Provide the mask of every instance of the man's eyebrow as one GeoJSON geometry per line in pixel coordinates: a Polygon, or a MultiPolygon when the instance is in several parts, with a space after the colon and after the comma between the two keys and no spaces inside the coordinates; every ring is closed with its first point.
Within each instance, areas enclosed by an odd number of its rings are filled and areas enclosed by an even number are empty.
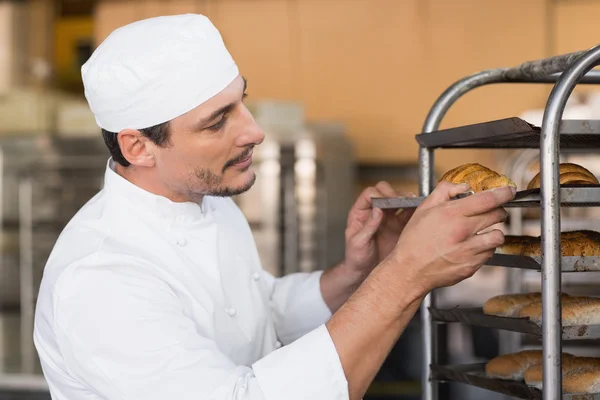
{"type": "Polygon", "coordinates": [[[231,111],[235,105],[236,104],[233,103],[226,105],[218,109],[212,113],[207,117],[202,119],[198,122],[198,126],[201,127],[210,122],[214,120],[220,116],[227,113],[231,111]]]}
{"type": "MultiPolygon", "coordinates": [[[[235,107],[235,103],[230,103],[218,109],[212,113],[207,117],[202,119],[198,122],[198,127],[202,127],[208,123],[214,120],[223,114],[225,114],[229,112],[235,107]]],[[[245,93],[247,86],[247,81],[245,77],[242,77],[244,84],[243,93],[245,93]]]]}

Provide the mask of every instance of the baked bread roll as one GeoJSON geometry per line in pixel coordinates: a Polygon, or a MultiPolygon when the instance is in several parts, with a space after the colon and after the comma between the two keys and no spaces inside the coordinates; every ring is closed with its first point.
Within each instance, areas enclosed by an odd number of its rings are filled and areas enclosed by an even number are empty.
{"type": "Polygon", "coordinates": [[[584,369],[567,375],[563,377],[563,393],[596,393],[600,392],[600,367],[593,367],[595,368],[584,369]]]}
{"type": "MultiPolygon", "coordinates": [[[[576,357],[563,352],[562,363],[563,386],[567,376],[571,374],[578,374],[589,369],[600,369],[600,358],[586,357],[576,357]]],[[[527,384],[541,389],[543,380],[543,364],[541,363],[531,367],[524,372],[524,379],[527,384]]]]}
{"type": "MultiPolygon", "coordinates": [[[[600,324],[600,298],[576,296],[561,296],[562,316],[562,325],[565,326],[600,324]]],[[[542,322],[542,304],[541,300],[537,300],[521,308],[519,312],[519,317],[524,318],[528,318],[540,326],[542,322]]]]}
{"type": "Polygon", "coordinates": [[[535,243],[539,241],[539,238],[530,236],[523,236],[505,235],[505,239],[503,244],[497,248],[495,252],[498,254],[513,255],[523,255],[524,252],[527,245],[531,243],[535,243]]]}
{"type": "Polygon", "coordinates": [[[509,294],[496,296],[489,299],[484,303],[483,308],[484,314],[505,317],[518,317],[521,310],[524,306],[536,301],[541,300],[541,293],[537,292],[535,293],[509,294]]]}
{"type": "MultiPolygon", "coordinates": [[[[491,298],[484,303],[483,310],[484,314],[505,317],[519,318],[521,315],[522,309],[536,303],[541,303],[542,299],[542,295],[538,292],[533,293],[509,294],[496,296],[491,298]]],[[[561,299],[563,300],[571,297],[566,293],[561,293],[561,299]]]]}
{"type": "MultiPolygon", "coordinates": [[[[588,185],[599,184],[598,180],[590,171],[579,165],[571,163],[564,163],[559,165],[559,181],[561,185],[566,184],[573,184],[588,185]]],[[[540,188],[541,172],[539,172],[529,183],[527,188],[528,190],[540,188]]]]}
{"type": "Polygon", "coordinates": [[[504,186],[512,186],[516,188],[516,184],[514,182],[504,175],[499,174],[480,164],[476,163],[468,163],[457,167],[446,172],[440,180],[456,184],[465,183],[469,184],[471,188],[474,192],[478,192],[504,186]]]}
{"type": "Polygon", "coordinates": [[[512,353],[498,356],[489,361],[486,365],[485,368],[486,375],[491,378],[511,380],[522,380],[524,372],[529,368],[542,362],[542,350],[525,350],[517,353],[512,353]]]}
{"type": "MultiPolygon", "coordinates": [[[[580,230],[582,231],[565,232],[561,233],[561,256],[600,256],[600,233],[587,230],[580,230]]],[[[541,256],[542,252],[541,247],[541,239],[537,237],[537,240],[529,240],[525,246],[521,255],[533,257],[534,256],[541,256]]]]}

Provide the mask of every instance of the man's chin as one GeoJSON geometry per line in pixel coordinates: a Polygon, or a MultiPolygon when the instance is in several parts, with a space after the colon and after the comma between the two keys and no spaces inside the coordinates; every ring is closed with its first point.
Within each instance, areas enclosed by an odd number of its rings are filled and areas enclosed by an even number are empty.
{"type": "Polygon", "coordinates": [[[234,196],[239,195],[249,190],[253,185],[256,179],[256,175],[253,173],[251,173],[251,177],[243,184],[238,186],[230,185],[232,186],[223,186],[216,189],[209,194],[210,196],[219,197],[230,197],[234,196]]]}

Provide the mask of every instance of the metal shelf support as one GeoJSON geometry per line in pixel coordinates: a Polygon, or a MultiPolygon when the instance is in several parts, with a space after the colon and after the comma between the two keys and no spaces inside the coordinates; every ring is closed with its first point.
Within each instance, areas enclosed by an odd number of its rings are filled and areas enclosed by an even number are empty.
{"type": "MultiPolygon", "coordinates": [[[[587,57],[590,53],[578,52],[525,63],[513,68],[505,68],[486,70],[466,77],[456,82],[443,92],[429,111],[424,124],[422,133],[430,133],[439,129],[442,120],[452,105],[465,94],[478,87],[498,83],[556,83],[558,79],[562,77],[561,73],[580,57],[587,57]]],[[[424,339],[423,349],[422,400],[437,400],[437,382],[432,379],[431,370],[431,365],[436,363],[436,356],[437,336],[429,311],[429,307],[435,307],[435,290],[425,297],[422,303],[420,313],[424,339]]],[[[421,196],[428,196],[434,188],[434,153],[431,148],[419,147],[419,191],[421,196]]],[[[589,67],[578,79],[579,84],[600,84],[600,71],[591,71],[589,67]]]]}
{"type": "Polygon", "coordinates": [[[561,321],[561,303],[559,294],[561,289],[560,215],[559,160],[559,127],[568,98],[579,81],[589,71],[600,62],[600,45],[584,53],[565,70],[550,94],[543,117],[540,150],[541,168],[542,254],[542,317],[544,322],[542,327],[543,363],[543,400],[559,400],[562,396],[561,352],[562,348],[561,335],[562,330],[561,321]]]}

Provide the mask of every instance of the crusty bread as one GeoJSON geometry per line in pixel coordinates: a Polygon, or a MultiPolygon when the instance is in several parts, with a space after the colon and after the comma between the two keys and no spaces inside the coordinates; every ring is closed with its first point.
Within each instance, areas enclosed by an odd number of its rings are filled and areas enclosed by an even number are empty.
{"type": "Polygon", "coordinates": [[[529,368],[542,362],[542,350],[525,350],[520,352],[507,354],[496,357],[486,363],[485,370],[487,376],[491,378],[514,380],[522,380],[524,372],[529,368]]]}
{"type": "MultiPolygon", "coordinates": [[[[489,315],[495,315],[500,317],[521,318],[533,318],[529,315],[534,315],[537,310],[536,304],[542,304],[542,294],[538,292],[532,293],[505,294],[493,297],[483,304],[483,313],[489,315]],[[527,311],[522,310],[527,309],[527,311]]],[[[566,293],[561,293],[561,299],[564,300],[571,297],[566,293]]]]}
{"type": "MultiPolygon", "coordinates": [[[[561,185],[568,184],[573,184],[588,185],[599,184],[598,180],[590,171],[579,165],[571,163],[564,163],[559,165],[559,181],[561,185]]],[[[527,190],[540,188],[541,173],[537,173],[527,186],[527,190]]]]}
{"type": "Polygon", "coordinates": [[[463,183],[468,183],[474,192],[478,192],[504,186],[512,186],[516,188],[516,184],[507,177],[496,172],[478,163],[467,163],[450,170],[445,173],[440,180],[456,184],[463,183]]]}
{"type": "MultiPolygon", "coordinates": [[[[600,298],[576,296],[561,296],[562,316],[562,322],[563,326],[587,325],[594,324],[600,324],[600,298]]],[[[541,300],[536,300],[521,308],[519,312],[519,317],[524,318],[528,318],[532,321],[538,324],[542,324],[542,304],[541,300]]]]}
{"type": "Polygon", "coordinates": [[[541,300],[541,293],[537,292],[535,293],[509,294],[496,296],[491,298],[484,303],[483,308],[484,314],[506,317],[518,317],[521,309],[525,306],[537,300],[541,300]]]}
{"type": "Polygon", "coordinates": [[[583,394],[588,393],[596,393],[600,392],[600,367],[598,366],[580,370],[576,372],[570,373],[563,377],[563,393],[579,393],[583,394]]]}
{"type": "MultiPolygon", "coordinates": [[[[600,358],[586,357],[576,357],[566,353],[563,353],[562,360],[562,366],[563,382],[568,375],[573,374],[577,374],[587,369],[593,368],[597,369],[600,368],[600,358]]],[[[524,373],[524,379],[527,384],[541,389],[543,378],[543,364],[541,363],[528,368],[524,373]]]]}
{"type": "MultiPolygon", "coordinates": [[[[561,233],[561,256],[600,256],[600,233],[588,230],[581,230],[561,233]]],[[[505,243],[497,249],[496,253],[503,254],[523,255],[532,257],[537,256],[541,256],[542,252],[541,247],[541,237],[534,238],[526,236],[520,238],[513,236],[507,241],[505,236],[505,243]]]]}
{"type": "Polygon", "coordinates": [[[524,253],[525,249],[528,244],[537,242],[539,239],[535,237],[529,236],[523,236],[505,235],[504,239],[504,243],[496,249],[496,254],[515,255],[521,255],[524,253]]]}

